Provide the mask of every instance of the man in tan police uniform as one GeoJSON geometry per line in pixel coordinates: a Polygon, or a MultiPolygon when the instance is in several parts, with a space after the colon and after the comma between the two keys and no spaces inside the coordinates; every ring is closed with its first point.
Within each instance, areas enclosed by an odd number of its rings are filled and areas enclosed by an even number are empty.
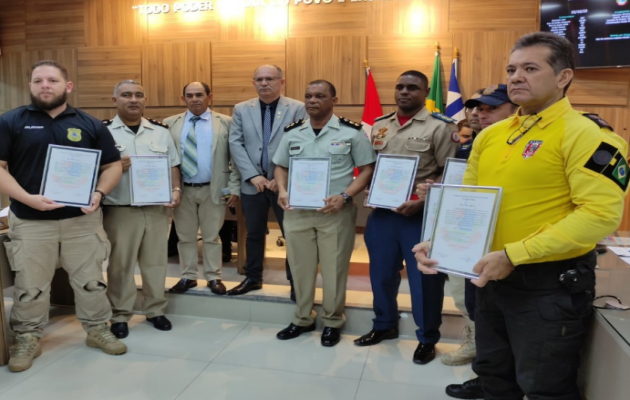
{"type": "Polygon", "coordinates": [[[174,211],[174,218],[179,239],[179,252],[182,271],[182,279],[168,291],[172,293],[183,293],[197,285],[197,270],[198,258],[197,235],[200,228],[203,241],[203,267],[207,285],[214,294],[223,295],[227,291],[221,280],[222,249],[219,240],[219,232],[224,220],[226,206],[233,207],[237,204],[240,193],[240,175],[234,164],[230,162],[228,135],[232,117],[209,110],[212,94],[208,85],[202,82],[191,82],[184,87],[182,99],[189,110],[165,119],[181,160],[181,176],[183,181],[181,205],[174,211]]]}
{"type": "MultiPolygon", "coordinates": [[[[411,250],[421,233],[424,207],[424,202],[414,195],[395,209],[376,208],[370,215],[366,226],[365,239],[370,259],[370,277],[374,298],[375,317],[372,331],[354,341],[357,346],[368,346],[376,344],[385,339],[398,338],[399,313],[396,299],[401,279],[400,272],[404,260],[407,266],[414,321],[419,328],[416,333],[419,343],[412,359],[416,364],[426,364],[435,357],[435,345],[439,340],[445,275],[441,274],[428,278],[417,271],[415,257],[411,250]]],[[[457,127],[452,119],[438,113],[430,113],[425,106],[426,97],[429,93],[428,80],[420,71],[405,71],[399,76],[395,88],[395,98],[398,111],[376,119],[372,130],[373,148],[379,153],[419,157],[415,179],[416,184],[429,179],[437,180],[441,176],[448,157],[453,157],[460,146],[457,127]]]]}
{"type": "Polygon", "coordinates": [[[357,210],[352,198],[368,185],[373,172],[375,155],[359,124],[333,115],[333,109],[338,100],[335,88],[329,81],[317,80],[306,86],[305,105],[310,119],[298,121],[288,126],[273,159],[276,166],[275,175],[279,191],[279,204],[286,211],[284,223],[287,245],[287,253],[294,280],[297,306],[293,322],[286,328],[278,333],[277,337],[282,340],[293,339],[302,333],[314,330],[316,313],[313,309],[317,268],[320,262],[323,281],[323,317],[324,331],[321,338],[322,346],[335,346],[340,340],[340,331],[345,321],[344,313],[346,285],[350,259],[355,243],[355,223],[357,210]],[[289,161],[291,157],[331,157],[331,167],[329,192],[324,206],[317,210],[294,210],[289,206],[290,202],[287,191],[289,161]],[[353,181],[353,171],[357,166],[360,174],[353,181]]]}
{"type": "Polygon", "coordinates": [[[145,316],[158,330],[171,330],[171,324],[164,315],[167,303],[164,287],[167,271],[167,251],[168,217],[167,209],[163,205],[145,206],[131,206],[130,181],[129,170],[131,166],[130,155],[168,155],[171,167],[172,185],[172,203],[165,206],[174,209],[180,202],[180,175],[178,166],[180,162],[177,151],[166,125],[153,120],[148,120],[142,117],[147,101],[143,87],[133,80],[125,80],[116,85],[112,99],[117,108],[117,116],[112,120],[103,122],[108,126],[121,156],[124,172],[121,180],[104,201],[104,227],[108,235],[112,248],[108,269],[108,296],[112,305],[111,332],[119,338],[128,336],[128,327],[127,323],[133,314],[133,307],[137,293],[134,276],[135,265],[138,261],[141,273],[144,298],[142,307],[145,316]]]}

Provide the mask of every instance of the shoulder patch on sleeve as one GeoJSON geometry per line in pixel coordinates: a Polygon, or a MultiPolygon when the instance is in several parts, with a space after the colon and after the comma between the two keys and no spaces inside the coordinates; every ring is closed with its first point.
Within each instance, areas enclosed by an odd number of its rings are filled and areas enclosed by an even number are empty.
{"type": "Polygon", "coordinates": [[[160,121],[152,119],[148,118],[150,119],[146,119],[151,123],[165,128],[168,128],[168,125],[160,121]]]}
{"type": "Polygon", "coordinates": [[[113,119],[109,120],[102,120],[103,124],[107,126],[111,125],[113,123],[113,119]]]}
{"type": "Polygon", "coordinates": [[[606,128],[612,130],[610,131],[614,131],[613,127],[604,120],[597,114],[593,113],[582,113],[583,116],[591,120],[597,124],[600,128],[606,128]]]}
{"type": "Polygon", "coordinates": [[[359,130],[363,127],[362,126],[361,124],[343,117],[339,117],[339,122],[354,129],[359,130]]]}
{"type": "Polygon", "coordinates": [[[434,112],[430,114],[432,115],[431,116],[442,121],[449,123],[456,123],[456,120],[440,113],[434,112]]]}
{"type": "Polygon", "coordinates": [[[300,119],[297,121],[293,122],[285,127],[284,130],[284,132],[288,132],[293,129],[302,125],[306,122],[305,121],[304,119],[300,119]]]}
{"type": "Polygon", "coordinates": [[[374,122],[382,120],[389,118],[395,114],[397,112],[395,111],[390,113],[379,117],[375,119],[374,118],[374,122]]]}
{"type": "Polygon", "coordinates": [[[609,179],[621,188],[624,192],[627,190],[629,181],[629,168],[628,163],[623,154],[615,147],[608,143],[602,142],[593,153],[584,166],[585,168],[602,175],[609,179]]]}

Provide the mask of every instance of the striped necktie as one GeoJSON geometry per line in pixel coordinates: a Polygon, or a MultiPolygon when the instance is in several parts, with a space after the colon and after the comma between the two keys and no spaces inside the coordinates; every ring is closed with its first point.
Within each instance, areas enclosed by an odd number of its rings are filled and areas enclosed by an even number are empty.
{"type": "Polygon", "coordinates": [[[197,143],[197,137],[195,132],[195,128],[197,121],[201,118],[198,116],[193,116],[190,120],[192,123],[192,125],[188,132],[184,147],[182,165],[182,170],[185,176],[190,178],[198,174],[197,143]]]}
{"type": "Polygon", "coordinates": [[[268,170],[269,161],[268,154],[268,145],[270,140],[272,127],[271,120],[271,109],[270,105],[265,105],[266,109],[265,109],[263,129],[263,137],[262,162],[262,171],[266,174],[268,170]]]}

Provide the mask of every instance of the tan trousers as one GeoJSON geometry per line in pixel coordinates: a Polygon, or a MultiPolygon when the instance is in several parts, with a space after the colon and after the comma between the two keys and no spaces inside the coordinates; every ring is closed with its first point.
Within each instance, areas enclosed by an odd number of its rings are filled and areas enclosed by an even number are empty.
{"type": "Polygon", "coordinates": [[[355,225],[357,210],[355,205],[346,205],[338,214],[325,214],[312,210],[293,210],[284,213],[284,225],[288,258],[294,282],[297,306],[293,324],[300,326],[309,326],[315,321],[316,313],[313,309],[318,262],[321,266],[321,273],[323,281],[323,322],[325,327],[341,328],[346,320],[344,315],[347,279],[350,261],[355,241],[355,225]]]}
{"type": "Polygon", "coordinates": [[[219,231],[223,224],[226,204],[215,204],[211,198],[210,184],[199,188],[184,186],[180,206],[175,209],[174,216],[175,225],[179,240],[178,247],[183,278],[197,280],[198,251],[197,244],[197,232],[201,229],[203,244],[202,248],[203,256],[204,278],[209,281],[221,278],[221,245],[219,239],[219,231]]]}
{"type": "Polygon", "coordinates": [[[109,254],[110,245],[102,226],[102,213],[100,209],[91,214],[62,220],[23,220],[10,213],[10,230],[8,235],[11,240],[4,243],[12,270],[16,272],[14,294],[14,302],[10,318],[11,329],[16,333],[33,333],[39,337],[43,337],[43,327],[47,323],[50,304],[50,287],[58,262],[68,273],[71,286],[74,292],[77,316],[86,331],[107,323],[111,316],[111,308],[106,296],[107,287],[102,277],[102,264],[109,254]]]}
{"type": "Polygon", "coordinates": [[[112,249],[107,271],[108,283],[107,294],[111,302],[113,315],[111,323],[126,322],[133,316],[133,308],[137,294],[136,284],[134,278],[136,261],[139,265],[142,279],[142,288],[144,296],[142,308],[146,317],[151,318],[165,314],[167,303],[165,292],[165,283],[167,272],[167,252],[168,218],[167,209],[161,206],[125,207],[105,206],[103,224],[111,244],[112,249]]]}
{"type": "Polygon", "coordinates": [[[465,318],[468,318],[468,313],[465,304],[465,280],[466,278],[455,275],[449,275],[448,278],[452,297],[453,297],[456,308],[460,311],[465,318]]]}

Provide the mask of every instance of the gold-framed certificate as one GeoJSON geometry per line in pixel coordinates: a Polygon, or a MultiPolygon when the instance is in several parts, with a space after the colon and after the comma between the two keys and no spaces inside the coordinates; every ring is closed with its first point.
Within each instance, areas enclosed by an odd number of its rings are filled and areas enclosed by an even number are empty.
{"type": "Polygon", "coordinates": [[[131,204],[135,206],[154,205],[162,205],[171,203],[172,199],[171,180],[171,169],[169,155],[130,155],[131,165],[129,171],[130,182],[131,204]]]}
{"type": "Polygon", "coordinates": [[[398,208],[411,197],[419,160],[419,156],[409,156],[386,154],[378,154],[367,200],[366,205],[370,207],[392,209],[398,208]]]}
{"type": "Polygon", "coordinates": [[[326,205],[324,199],[328,197],[330,183],[331,165],[331,157],[315,158],[290,157],[289,166],[288,193],[289,201],[289,207],[297,209],[319,209],[326,205]]]}
{"type": "Polygon", "coordinates": [[[442,185],[440,199],[428,257],[439,262],[434,268],[442,272],[472,278],[479,277],[473,271],[474,266],[490,250],[502,197],[502,188],[458,185],[442,185]]]}
{"type": "Polygon", "coordinates": [[[101,155],[101,150],[72,147],[51,144],[48,148],[45,163],[44,171],[40,190],[40,194],[56,203],[71,207],[91,207],[93,192],[97,181],[101,155]]]}

